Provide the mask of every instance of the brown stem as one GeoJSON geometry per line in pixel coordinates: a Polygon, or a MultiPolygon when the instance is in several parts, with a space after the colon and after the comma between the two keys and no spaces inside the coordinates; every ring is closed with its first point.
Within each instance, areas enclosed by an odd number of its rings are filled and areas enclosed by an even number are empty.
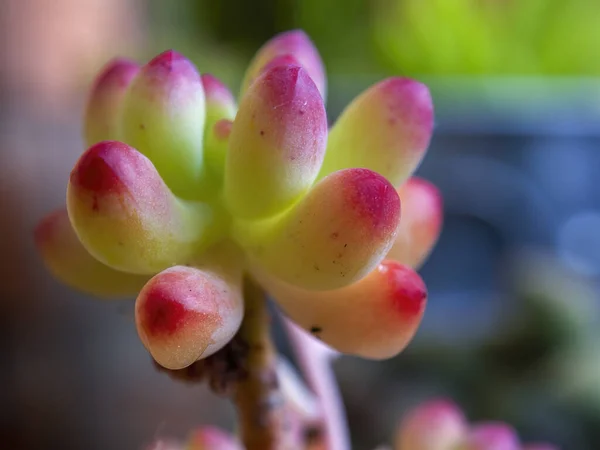
{"type": "Polygon", "coordinates": [[[298,449],[289,433],[290,426],[276,371],[277,355],[270,334],[270,317],[267,309],[265,295],[261,288],[248,278],[244,287],[246,312],[237,338],[248,348],[245,363],[245,376],[237,383],[234,395],[234,401],[238,412],[241,437],[246,450],[269,450],[298,449]]]}

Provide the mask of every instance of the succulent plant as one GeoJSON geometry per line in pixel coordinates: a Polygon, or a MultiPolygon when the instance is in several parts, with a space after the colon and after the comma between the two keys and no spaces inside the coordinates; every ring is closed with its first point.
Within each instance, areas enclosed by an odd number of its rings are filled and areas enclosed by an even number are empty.
{"type": "MultiPolygon", "coordinates": [[[[66,284],[91,294],[108,297],[137,295],[135,313],[138,335],[158,365],[178,379],[208,380],[214,390],[233,396],[240,415],[242,440],[247,450],[277,448],[348,449],[334,384],[327,368],[330,357],[338,352],[374,359],[389,358],[399,353],[412,339],[424,313],[427,295],[425,284],[415,271],[431,251],[441,230],[442,206],[438,190],[429,182],[412,176],[427,151],[433,127],[433,106],[427,86],[406,78],[389,78],[369,88],[348,106],[329,130],[325,108],[326,78],[320,56],[307,36],[299,30],[277,35],[260,49],[247,70],[237,104],[231,92],[212,75],[201,75],[188,59],[174,51],[165,51],[143,66],[121,58],[110,63],[97,78],[85,112],[85,137],[88,148],[79,158],[69,177],[65,208],[44,217],[34,233],[37,246],[49,270],[66,284]],[[265,293],[274,298],[286,317],[287,327],[312,390],[305,390],[275,350],[269,336],[269,321],[263,298],[265,293]]],[[[237,448],[223,433],[207,428],[195,434],[187,448],[237,448]]],[[[172,448],[162,442],[155,448],[172,448]]]]}
{"type": "Polygon", "coordinates": [[[229,90],[212,75],[201,75],[190,61],[172,50],[162,53],[143,66],[121,58],[110,63],[98,77],[89,99],[85,116],[85,135],[88,148],[74,165],[67,188],[67,208],[46,217],[36,230],[36,243],[48,267],[61,281],[93,294],[123,296],[137,293],[136,316],[140,337],[159,364],[171,369],[181,369],[225,346],[237,331],[243,318],[242,280],[245,274],[254,277],[294,321],[340,351],[379,359],[397,354],[412,337],[422,316],[426,299],[426,287],[411,267],[419,264],[435,243],[441,224],[441,201],[435,186],[411,176],[426,152],[433,127],[433,108],[427,87],[410,79],[390,78],[370,88],[351,103],[329,131],[324,104],[326,85],[324,69],[317,51],[304,33],[296,30],[279,35],[265,45],[250,64],[242,86],[239,108],[229,90]],[[400,222],[401,197],[405,205],[400,222]]]}
{"type": "Polygon", "coordinates": [[[463,412],[453,401],[446,399],[434,399],[418,405],[404,415],[396,433],[395,450],[551,450],[556,448],[548,444],[522,444],[516,432],[511,426],[501,422],[490,421],[475,423],[469,423],[463,412]]]}
{"type": "MultiPolygon", "coordinates": [[[[557,450],[553,445],[545,443],[529,443],[523,444],[513,427],[504,423],[491,421],[475,423],[469,423],[463,412],[453,401],[443,398],[437,398],[415,406],[404,414],[397,428],[393,447],[381,447],[377,449],[412,450],[557,450]]],[[[218,449],[229,450],[242,450],[242,446],[234,436],[211,426],[203,427],[192,433],[185,444],[175,442],[169,443],[158,441],[152,444],[147,450],[214,450],[218,449]]]]}

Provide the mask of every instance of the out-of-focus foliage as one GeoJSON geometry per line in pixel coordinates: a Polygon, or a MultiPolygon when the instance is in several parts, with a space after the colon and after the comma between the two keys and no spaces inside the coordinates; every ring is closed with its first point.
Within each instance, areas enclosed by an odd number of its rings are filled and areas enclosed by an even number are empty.
{"type": "Polygon", "coordinates": [[[183,47],[178,46],[200,66],[204,68],[214,66],[217,62],[220,66],[210,70],[218,72],[225,81],[236,85],[240,80],[233,78],[228,80],[228,74],[236,72],[238,67],[245,67],[256,48],[272,35],[287,29],[301,28],[313,39],[325,61],[328,73],[371,72],[377,71],[372,44],[369,38],[373,5],[362,0],[262,0],[248,2],[241,0],[184,0],[174,3],[151,0],[152,17],[155,22],[153,29],[160,31],[162,36],[156,44],[160,47],[166,47],[162,42],[172,42],[180,36],[183,47]],[[198,38],[190,42],[190,36],[198,38]]]}
{"type": "Polygon", "coordinates": [[[531,74],[588,75],[600,73],[600,28],[597,23],[600,16],[600,3],[593,0],[459,0],[455,1],[437,0],[389,0],[380,2],[373,28],[373,36],[384,62],[391,68],[413,73],[442,74],[531,74]]]}
{"type": "Polygon", "coordinates": [[[153,1],[154,8],[158,8],[161,25],[170,24],[164,31],[171,35],[198,36],[197,40],[186,45],[195,47],[199,62],[218,59],[228,73],[230,64],[242,63],[249,59],[252,50],[269,36],[285,29],[302,28],[312,37],[319,48],[330,72],[399,72],[407,74],[448,75],[600,75],[600,3],[594,0],[455,0],[373,0],[257,0],[250,2],[242,0],[190,0],[174,3],[153,1]]]}

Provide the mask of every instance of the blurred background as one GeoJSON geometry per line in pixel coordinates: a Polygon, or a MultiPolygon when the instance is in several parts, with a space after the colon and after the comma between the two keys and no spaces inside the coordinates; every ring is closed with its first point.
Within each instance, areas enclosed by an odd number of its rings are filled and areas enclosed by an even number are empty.
{"type": "Polygon", "coordinates": [[[145,60],[167,48],[175,48],[192,59],[202,72],[212,72],[236,91],[246,65],[259,46],[277,32],[302,27],[320,48],[329,76],[328,108],[332,121],[352,98],[372,83],[389,75],[411,76],[429,84],[436,108],[436,134],[419,174],[439,185],[445,200],[445,226],[440,242],[422,272],[431,292],[424,323],[411,347],[399,357],[381,364],[343,357],[336,365],[357,450],[388,441],[396,421],[405,409],[432,396],[452,397],[463,405],[471,419],[510,420],[525,438],[553,441],[568,450],[600,449],[600,338],[599,318],[600,235],[600,3],[596,0],[213,0],[1,0],[0,7],[0,296],[0,447],[10,449],[139,449],[156,436],[183,437],[189,429],[203,422],[232,426],[233,409],[201,387],[181,386],[155,371],[135,332],[131,302],[104,303],[73,292],[53,281],[34,252],[31,230],[42,215],[63,204],[67,177],[83,146],[80,129],[86,90],[97,70],[116,54],[145,60]]]}

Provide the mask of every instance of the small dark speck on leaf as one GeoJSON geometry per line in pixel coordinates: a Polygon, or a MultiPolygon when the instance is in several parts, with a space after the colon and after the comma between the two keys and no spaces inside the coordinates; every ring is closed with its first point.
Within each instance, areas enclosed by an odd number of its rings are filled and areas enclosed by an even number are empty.
{"type": "Polygon", "coordinates": [[[346,244],[348,243],[344,244],[344,248],[346,248],[348,244],[346,244]]]}
{"type": "Polygon", "coordinates": [[[322,328],[318,326],[315,325],[310,328],[310,332],[313,334],[317,334],[322,332],[322,328]]]}
{"type": "Polygon", "coordinates": [[[265,131],[263,130],[261,130],[260,133],[261,136],[264,136],[265,135],[265,131]]]}
{"type": "Polygon", "coordinates": [[[141,130],[145,130],[145,125],[144,124],[140,124],[139,127],[141,130]]]}
{"type": "Polygon", "coordinates": [[[320,271],[320,270],[319,266],[315,264],[314,266],[313,266],[315,270],[320,271]]]}
{"type": "Polygon", "coordinates": [[[323,437],[323,432],[319,427],[315,426],[308,426],[304,431],[304,439],[307,444],[314,444],[320,442],[323,437]]]}

